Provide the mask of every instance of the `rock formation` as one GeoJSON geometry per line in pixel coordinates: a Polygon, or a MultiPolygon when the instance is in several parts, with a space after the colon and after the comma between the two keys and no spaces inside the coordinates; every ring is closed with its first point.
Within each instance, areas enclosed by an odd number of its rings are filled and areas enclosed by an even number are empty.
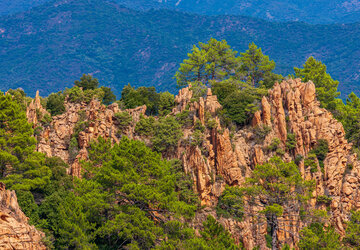
{"type": "MultiPolygon", "coordinates": [[[[52,117],[52,121],[48,126],[44,126],[41,135],[39,136],[38,151],[45,153],[48,157],[55,156],[59,157],[71,166],[68,172],[73,175],[79,177],[81,172],[79,161],[87,158],[87,153],[86,149],[92,140],[96,139],[100,136],[113,142],[118,142],[119,139],[116,134],[118,130],[118,126],[116,126],[116,121],[115,114],[121,112],[127,112],[132,116],[133,120],[132,125],[139,121],[141,115],[145,115],[146,109],[146,105],[129,110],[121,111],[116,103],[106,107],[96,100],[92,100],[89,104],[85,103],[72,103],[65,100],[65,113],[52,117]],[[76,127],[81,121],[86,123],[85,129],[79,132],[77,140],[79,151],[72,159],[69,152],[69,147],[70,141],[76,127]]],[[[28,121],[34,124],[38,124],[36,117],[36,110],[39,110],[43,113],[47,112],[40,103],[38,94],[28,107],[27,112],[28,121]]],[[[134,126],[130,126],[122,133],[134,139],[134,126]]]]}
{"type": "Polygon", "coordinates": [[[15,191],[5,190],[5,186],[0,182],[0,249],[15,249],[19,250],[23,249],[30,250],[37,250],[46,249],[46,247],[43,243],[41,239],[45,237],[45,234],[38,231],[35,227],[28,224],[28,219],[20,209],[18,204],[16,195],[15,191]]]}
{"type": "MultiPolygon", "coordinates": [[[[304,179],[309,180],[315,180],[316,186],[313,196],[328,195],[332,200],[330,207],[331,221],[340,234],[344,234],[344,224],[351,209],[360,209],[360,200],[358,188],[360,184],[360,163],[351,150],[352,146],[347,142],[342,124],[333,118],[331,113],[321,108],[315,94],[315,87],[312,82],[304,83],[297,79],[277,83],[261,101],[261,109],[255,113],[251,126],[243,128],[230,136],[231,132],[226,128],[222,128],[217,121],[217,128],[207,129],[202,150],[197,147],[188,146],[179,148],[178,156],[182,158],[186,172],[190,173],[194,180],[196,190],[199,194],[203,205],[214,206],[225,185],[242,185],[256,164],[261,164],[269,159],[277,153],[266,150],[274,138],[280,139],[281,143],[279,147],[285,152],[285,144],[289,133],[295,134],[296,146],[293,153],[286,153],[282,156],[283,160],[288,161],[294,160],[296,156],[301,155],[304,159],[320,139],[326,140],[329,145],[329,152],[324,162],[324,170],[313,173],[300,162],[299,166],[304,179]],[[258,142],[255,137],[254,130],[266,125],[271,130],[264,139],[258,142]]],[[[240,223],[219,218],[221,222],[232,232],[233,236],[241,235],[247,250],[259,244],[262,249],[267,247],[264,237],[267,228],[254,228],[250,218],[246,218],[240,223]]],[[[199,120],[203,121],[203,114],[209,112],[214,116],[215,110],[221,107],[214,96],[210,93],[205,99],[201,98],[195,103],[191,103],[192,93],[188,87],[181,90],[176,98],[178,105],[173,112],[178,113],[183,111],[187,108],[195,114],[199,120]]],[[[300,222],[287,225],[289,233],[279,232],[279,241],[293,246],[297,240],[298,230],[304,225],[300,222]]],[[[311,203],[315,208],[320,208],[314,199],[311,203]]],[[[191,137],[190,131],[187,135],[191,137]]]]}
{"type": "MultiPolygon", "coordinates": [[[[319,140],[326,140],[329,145],[329,151],[324,163],[323,171],[312,173],[302,160],[299,164],[300,171],[304,179],[316,181],[314,196],[327,195],[332,199],[330,207],[331,222],[340,234],[344,234],[344,225],[351,209],[360,209],[360,199],[358,188],[360,184],[360,163],[352,152],[352,145],[347,142],[342,125],[326,110],[321,108],[317,99],[313,82],[303,83],[299,80],[290,79],[274,86],[261,101],[261,107],[255,114],[250,126],[234,131],[222,126],[216,113],[222,107],[209,88],[205,97],[199,97],[196,102],[190,87],[181,89],[175,99],[176,105],[170,115],[175,115],[187,111],[194,124],[183,128],[184,137],[179,143],[178,150],[171,156],[183,160],[184,171],[193,178],[195,191],[199,194],[202,204],[208,207],[194,219],[194,228],[198,228],[206,214],[215,214],[214,208],[226,185],[243,185],[245,178],[249,177],[256,164],[264,163],[278,153],[267,149],[276,137],[280,142],[279,149],[283,152],[281,156],[284,161],[292,161],[300,154],[304,160],[319,140]],[[200,146],[192,144],[195,121],[199,121],[205,126],[204,139],[200,146]],[[290,134],[295,136],[296,145],[292,152],[286,149],[286,142],[290,134]],[[257,130],[266,128],[269,132],[259,140],[257,130]]],[[[80,177],[80,159],[87,159],[87,151],[90,141],[101,136],[116,142],[123,135],[142,140],[133,133],[135,125],[146,110],[145,106],[123,111],[115,103],[107,107],[94,100],[87,104],[83,103],[77,104],[66,102],[66,113],[53,117],[51,124],[43,130],[37,150],[51,156],[58,156],[71,165],[69,173],[80,177]],[[79,120],[88,121],[85,130],[80,132],[78,138],[79,151],[75,159],[70,159],[69,148],[69,141],[79,120]],[[118,134],[115,114],[120,112],[128,112],[133,118],[132,124],[118,134]]],[[[242,240],[247,250],[259,245],[261,249],[266,249],[266,225],[257,228],[250,217],[239,222],[224,218],[217,219],[229,229],[236,240],[242,240]]],[[[305,225],[300,221],[286,225],[288,232],[278,232],[279,241],[294,246],[298,238],[299,230],[305,225]]],[[[29,106],[27,114],[30,121],[34,122],[34,109],[42,110],[37,106],[40,102],[36,100],[29,106]]],[[[325,208],[316,204],[316,197],[310,203],[313,208],[325,208]]]]}
{"type": "Polygon", "coordinates": [[[29,123],[32,123],[35,128],[38,123],[39,123],[39,116],[44,116],[45,114],[50,115],[46,110],[41,104],[40,96],[39,95],[39,91],[37,91],[36,94],[35,99],[31,101],[31,102],[28,107],[26,113],[29,123]]]}

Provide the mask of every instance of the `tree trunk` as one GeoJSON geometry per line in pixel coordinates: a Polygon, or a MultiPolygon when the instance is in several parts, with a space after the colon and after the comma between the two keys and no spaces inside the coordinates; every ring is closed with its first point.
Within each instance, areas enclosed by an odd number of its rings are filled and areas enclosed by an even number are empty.
{"type": "Polygon", "coordinates": [[[277,217],[276,215],[272,215],[271,220],[271,224],[272,240],[272,250],[276,250],[278,249],[277,246],[277,236],[278,224],[277,217]]]}

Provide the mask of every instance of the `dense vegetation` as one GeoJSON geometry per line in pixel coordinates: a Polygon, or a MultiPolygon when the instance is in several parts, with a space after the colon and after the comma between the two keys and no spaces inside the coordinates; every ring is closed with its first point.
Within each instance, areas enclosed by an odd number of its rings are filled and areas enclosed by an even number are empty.
{"type": "MultiPolygon", "coordinates": [[[[99,81],[90,75],[83,75],[72,87],[61,92],[51,94],[40,101],[54,117],[65,112],[65,101],[72,103],[89,102],[96,99],[106,105],[115,102],[123,109],[147,105],[147,117],[140,117],[140,121],[135,125],[135,135],[145,138],[144,142],[128,139],[123,133],[133,122],[131,116],[125,110],[115,114],[114,122],[119,128],[118,137],[120,142],[113,144],[101,137],[91,142],[88,151],[88,160],[81,162],[82,167],[81,180],[66,174],[67,165],[60,158],[50,157],[35,151],[40,127],[34,129],[27,121],[25,112],[29,99],[23,90],[9,90],[8,95],[0,94],[0,180],[17,193],[20,206],[32,223],[45,232],[47,236],[44,240],[49,247],[60,249],[240,249],[242,243],[236,244],[229,233],[210,215],[197,235],[189,224],[196,213],[202,209],[197,195],[193,191],[193,180],[183,172],[182,162],[178,160],[168,160],[180,142],[199,147],[203,150],[202,144],[206,127],[212,129],[215,125],[211,117],[206,117],[205,127],[198,121],[194,123],[188,109],[177,115],[169,115],[174,105],[174,96],[168,92],[157,93],[154,87],[134,87],[129,84],[123,88],[121,99],[117,100],[110,88],[100,87],[99,81]],[[183,140],[183,129],[193,127],[194,132],[190,141],[183,140]]],[[[310,166],[310,172],[323,171],[323,163],[329,151],[328,141],[319,140],[304,160],[296,155],[294,162],[283,162],[277,155],[263,165],[257,165],[242,187],[235,186],[227,187],[221,196],[216,208],[218,216],[230,217],[241,222],[245,216],[258,219],[254,226],[267,225],[268,231],[266,237],[268,247],[277,248],[277,232],[285,230],[282,216],[287,215],[290,219],[304,221],[308,225],[300,230],[299,249],[338,249],[346,247],[359,247],[359,212],[352,211],[346,230],[346,234],[343,240],[329,224],[327,210],[306,210],[315,182],[303,180],[297,165],[302,159],[306,168],[310,166]],[[261,207],[250,211],[249,207],[261,207]]],[[[238,55],[225,41],[210,40],[206,43],[199,43],[183,62],[175,76],[179,86],[191,85],[194,95],[191,101],[195,102],[207,93],[207,87],[211,87],[223,108],[217,112],[222,123],[233,131],[248,124],[252,115],[259,107],[259,101],[282,75],[274,74],[275,63],[252,42],[246,51],[238,55]]],[[[360,99],[352,92],[345,103],[339,98],[337,90],[338,82],[332,79],[323,63],[310,57],[302,68],[295,68],[295,75],[305,81],[313,80],[321,106],[329,109],[344,126],[347,138],[354,143],[354,152],[360,145],[359,125],[360,109],[360,99]]],[[[77,144],[79,133],[89,125],[84,111],[79,111],[79,118],[69,142],[70,162],[74,159],[79,149],[77,144]]],[[[255,142],[262,141],[271,129],[265,126],[253,128],[255,142]]],[[[295,134],[287,133],[286,151],[292,154],[296,144],[295,134]]],[[[281,156],[285,153],[278,148],[280,140],[275,138],[267,149],[281,156]]],[[[328,206],[332,198],[325,195],[317,197],[316,202],[328,206]]],[[[44,127],[48,126],[52,118],[43,116],[39,120],[44,127]]]]}
{"type": "MultiPolygon", "coordinates": [[[[311,54],[326,64],[331,75],[340,81],[340,89],[344,96],[355,90],[358,83],[356,75],[359,70],[357,51],[360,46],[360,23],[344,25],[310,25],[299,22],[289,23],[272,23],[247,17],[227,16],[207,16],[193,15],[167,10],[154,10],[147,12],[138,12],[119,7],[115,4],[102,0],[79,0],[77,1],[66,1],[58,5],[50,3],[40,6],[27,13],[0,18],[1,41],[0,63],[1,91],[21,87],[32,97],[38,88],[43,96],[71,87],[72,83],[84,73],[92,73],[104,86],[111,87],[117,96],[120,96],[121,89],[130,82],[134,87],[143,86],[154,86],[161,91],[176,92],[173,76],[183,58],[191,51],[192,45],[199,41],[206,42],[212,37],[219,40],[226,39],[233,49],[242,52],[246,50],[249,43],[254,42],[278,64],[275,72],[285,75],[293,73],[293,66],[299,67],[311,54]]],[[[281,7],[281,12],[285,13],[281,7]]]]}
{"type": "Polygon", "coordinates": [[[359,10],[357,2],[342,0],[338,1],[334,0],[325,1],[297,0],[293,1],[287,0],[274,1],[274,0],[267,1],[261,0],[232,0],[222,1],[200,0],[196,1],[188,0],[170,0],[164,1],[150,0],[117,0],[117,2],[134,9],[145,10],[152,8],[163,8],[174,9],[193,13],[211,15],[238,15],[256,17],[273,21],[300,21],[310,23],[346,23],[359,21],[359,10]]]}
{"type": "MultiPolygon", "coordinates": [[[[129,8],[138,10],[161,9],[171,9],[199,14],[214,15],[238,15],[256,17],[273,21],[300,21],[310,23],[347,23],[359,21],[359,10],[357,1],[337,0],[320,1],[300,0],[295,1],[285,0],[278,1],[250,0],[232,0],[222,1],[200,0],[196,1],[190,0],[169,0],[165,1],[151,0],[116,0],[114,1],[129,8]]],[[[23,11],[51,0],[3,0],[0,4],[0,15],[23,11]]]]}
{"type": "Polygon", "coordinates": [[[176,247],[190,250],[194,246],[203,249],[227,248],[234,249],[238,248],[230,236],[214,218],[210,217],[204,223],[204,230],[200,232],[203,237],[196,237],[192,229],[181,222],[181,218],[190,219],[199,207],[197,195],[192,192],[192,181],[184,173],[180,162],[163,160],[160,154],[153,151],[142,142],[129,140],[126,136],[119,143],[112,146],[110,142],[100,138],[91,144],[89,150],[89,161],[84,163],[83,179],[74,179],[66,174],[67,165],[60,158],[48,158],[44,154],[35,152],[36,140],[32,136],[34,132],[27,120],[21,105],[9,94],[0,93],[0,122],[1,146],[0,157],[2,182],[10,189],[16,190],[20,206],[33,223],[47,233],[46,243],[51,247],[59,249],[112,249],[119,246],[134,249],[147,249],[155,247],[161,249],[172,249],[176,247]]]}

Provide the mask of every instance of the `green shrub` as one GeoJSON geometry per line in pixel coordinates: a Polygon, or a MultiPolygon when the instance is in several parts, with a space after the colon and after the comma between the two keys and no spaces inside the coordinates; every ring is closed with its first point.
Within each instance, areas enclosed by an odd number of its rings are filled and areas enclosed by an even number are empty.
{"type": "Polygon", "coordinates": [[[68,97],[68,101],[70,102],[77,103],[83,102],[85,99],[83,90],[76,86],[75,87],[68,89],[70,88],[66,88],[65,92],[64,90],[64,95],[68,97]]]}
{"type": "Polygon", "coordinates": [[[359,235],[360,229],[360,211],[351,211],[351,213],[348,223],[347,221],[346,233],[345,238],[344,236],[343,242],[350,246],[352,250],[353,249],[359,249],[360,243],[360,233],[359,235]]]}
{"type": "Polygon", "coordinates": [[[158,95],[160,95],[158,108],[160,117],[161,116],[165,116],[169,114],[172,110],[175,104],[175,100],[174,95],[168,92],[163,92],[158,95]]]}
{"type": "Polygon", "coordinates": [[[19,207],[20,206],[22,211],[24,212],[26,216],[30,217],[30,223],[34,223],[38,222],[39,218],[38,211],[38,207],[36,203],[35,202],[33,194],[30,191],[18,190],[16,192],[19,203],[19,207]]]}
{"type": "Polygon", "coordinates": [[[155,127],[156,125],[156,121],[154,117],[150,117],[146,118],[143,116],[141,116],[139,121],[140,122],[136,123],[135,129],[135,133],[140,136],[153,136],[155,127]]]}
{"type": "Polygon", "coordinates": [[[104,99],[105,92],[101,88],[95,89],[91,89],[83,90],[77,86],[74,87],[69,89],[68,88],[64,91],[64,95],[68,97],[68,101],[74,103],[82,103],[80,102],[90,103],[91,100],[94,99],[101,101],[104,99]]]}
{"type": "Polygon", "coordinates": [[[316,155],[314,154],[309,154],[305,160],[304,159],[304,163],[305,167],[310,167],[310,172],[313,173],[317,172],[318,170],[316,160],[316,155]]]}
{"type": "Polygon", "coordinates": [[[193,91],[192,99],[191,100],[192,102],[197,101],[199,101],[200,96],[201,97],[205,97],[207,92],[207,87],[202,82],[196,81],[195,82],[191,82],[191,86],[190,90],[193,91]]]}
{"type": "Polygon", "coordinates": [[[277,150],[279,145],[280,145],[280,139],[278,138],[273,138],[271,143],[267,148],[267,150],[271,151],[275,151],[277,150]]]}
{"type": "Polygon", "coordinates": [[[103,99],[102,100],[102,104],[107,105],[109,105],[116,101],[116,97],[112,90],[110,89],[112,88],[106,87],[102,86],[104,87],[101,87],[101,88],[104,93],[103,99]]]}
{"type": "Polygon", "coordinates": [[[161,118],[155,128],[154,135],[152,139],[152,142],[154,150],[164,153],[165,152],[170,152],[174,150],[177,146],[180,139],[183,135],[182,131],[181,130],[181,126],[177,120],[174,117],[170,116],[169,117],[161,118]]]}
{"type": "Polygon", "coordinates": [[[198,120],[195,122],[194,129],[194,130],[198,130],[203,133],[205,132],[205,126],[203,126],[200,120],[198,120]]]}
{"type": "Polygon", "coordinates": [[[181,112],[176,115],[176,120],[177,120],[179,124],[181,124],[182,127],[188,127],[192,125],[193,123],[193,119],[191,114],[189,110],[185,110],[181,112]]]}
{"type": "Polygon", "coordinates": [[[46,114],[42,117],[41,122],[45,127],[50,126],[51,121],[52,123],[52,117],[48,114],[46,114]]]}
{"type": "Polygon", "coordinates": [[[254,105],[255,100],[256,102],[256,98],[254,95],[247,93],[244,91],[238,91],[229,95],[223,102],[223,106],[226,113],[230,119],[238,125],[242,126],[248,124],[248,123],[251,119],[252,118],[254,113],[258,110],[258,106],[254,105]]]}
{"type": "Polygon", "coordinates": [[[258,125],[260,126],[256,126],[253,130],[254,135],[256,144],[257,143],[259,143],[263,142],[266,137],[270,132],[271,131],[271,127],[264,125],[258,125]]]}
{"type": "Polygon", "coordinates": [[[297,154],[294,161],[296,162],[294,163],[298,165],[302,160],[303,158],[303,156],[299,154],[297,154]]]}
{"type": "MultiPolygon", "coordinates": [[[[30,97],[26,97],[26,94],[23,89],[20,88],[16,89],[9,89],[6,93],[12,95],[12,99],[20,105],[22,110],[26,111],[27,103],[27,99],[30,97]]],[[[30,99],[32,100],[31,97],[30,99]]]]}
{"type": "Polygon", "coordinates": [[[285,153],[283,149],[281,148],[277,148],[276,150],[276,154],[280,156],[283,156],[285,153]]]}
{"type": "Polygon", "coordinates": [[[308,153],[311,154],[315,154],[319,162],[319,164],[322,169],[324,168],[324,164],[323,162],[325,159],[327,155],[329,150],[328,143],[326,140],[322,139],[319,139],[314,148],[308,153]]]}
{"type": "Polygon", "coordinates": [[[105,93],[104,93],[103,89],[99,88],[97,89],[91,90],[93,89],[86,90],[82,93],[84,93],[84,101],[85,103],[89,103],[92,101],[90,100],[96,99],[100,101],[102,101],[104,98],[105,93]]]}
{"type": "Polygon", "coordinates": [[[210,129],[212,129],[216,128],[217,124],[216,120],[212,118],[208,118],[210,119],[206,120],[206,127],[210,129]]]}
{"type": "Polygon", "coordinates": [[[229,115],[226,109],[222,108],[224,109],[218,109],[216,112],[216,114],[220,121],[221,126],[225,127],[229,127],[230,126],[234,123],[230,116],[229,115]]]}
{"type": "Polygon", "coordinates": [[[296,139],[295,134],[291,133],[288,133],[287,135],[286,148],[290,151],[296,148],[296,139]]]}
{"type": "Polygon", "coordinates": [[[42,131],[43,131],[43,128],[40,126],[39,126],[35,128],[34,131],[34,135],[36,136],[40,136],[42,131]]]}
{"type": "Polygon", "coordinates": [[[124,112],[115,113],[114,116],[115,120],[115,124],[119,127],[119,131],[122,131],[132,123],[132,117],[128,112],[124,111],[124,112]]]}
{"type": "Polygon", "coordinates": [[[331,201],[332,203],[332,198],[325,195],[319,195],[321,196],[317,196],[316,200],[318,204],[319,203],[326,204],[326,205],[330,205],[331,201]]]}
{"type": "Polygon", "coordinates": [[[203,144],[204,140],[204,136],[203,132],[200,131],[202,130],[195,130],[193,134],[192,133],[191,144],[193,146],[199,146],[199,147],[203,144]]]}
{"type": "Polygon", "coordinates": [[[99,84],[98,79],[92,77],[92,75],[88,74],[89,75],[84,74],[83,75],[80,79],[80,81],[76,80],[74,83],[74,86],[81,88],[85,91],[86,90],[93,90],[97,88],[99,84]]]}
{"type": "Polygon", "coordinates": [[[219,200],[216,209],[217,213],[219,216],[223,216],[227,218],[231,217],[236,219],[241,221],[244,215],[244,207],[243,194],[242,190],[238,187],[236,186],[232,186],[234,187],[227,186],[219,198],[219,200]]]}
{"type": "Polygon", "coordinates": [[[300,232],[300,240],[298,245],[301,250],[316,249],[345,249],[341,245],[340,236],[333,227],[327,227],[325,228],[323,224],[319,223],[312,223],[308,226],[303,228],[300,232]]]}
{"type": "Polygon", "coordinates": [[[121,93],[121,100],[125,107],[129,109],[135,108],[139,106],[146,105],[147,109],[146,110],[146,114],[150,116],[151,115],[156,115],[160,114],[160,115],[164,116],[171,112],[171,110],[174,105],[174,96],[168,92],[161,93],[157,93],[155,87],[140,87],[136,89],[129,84],[124,87],[121,93]]]}
{"type": "Polygon", "coordinates": [[[48,96],[46,104],[46,108],[51,114],[53,116],[59,115],[65,112],[64,99],[65,101],[64,95],[60,92],[56,93],[53,93],[48,96]]]}

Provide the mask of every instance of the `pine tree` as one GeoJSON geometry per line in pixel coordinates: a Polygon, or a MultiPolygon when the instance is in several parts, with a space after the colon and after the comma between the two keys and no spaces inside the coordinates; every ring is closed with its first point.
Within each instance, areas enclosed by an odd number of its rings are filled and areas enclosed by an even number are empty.
{"type": "Polygon", "coordinates": [[[285,215],[291,220],[297,221],[300,217],[300,210],[302,205],[304,205],[309,198],[314,184],[312,181],[305,181],[303,180],[296,164],[292,162],[288,163],[283,162],[279,157],[273,157],[269,162],[262,165],[257,165],[254,170],[250,178],[247,178],[245,188],[234,187],[223,193],[219,200],[218,211],[223,214],[235,216],[240,220],[244,214],[255,218],[260,224],[266,222],[269,228],[272,249],[278,249],[278,241],[277,232],[285,229],[282,216],[285,215]],[[254,212],[254,209],[248,209],[256,207],[260,208],[258,212],[254,212]]]}
{"type": "Polygon", "coordinates": [[[240,62],[241,64],[238,78],[239,77],[242,80],[255,87],[263,86],[267,88],[271,88],[275,82],[281,80],[283,77],[272,72],[275,68],[275,61],[270,61],[269,57],[263,54],[261,48],[258,48],[254,43],[250,43],[248,49],[245,53],[241,53],[240,62]]]}
{"type": "Polygon", "coordinates": [[[179,69],[175,75],[178,87],[186,86],[190,83],[196,81],[208,85],[210,80],[215,80],[220,81],[228,78],[235,74],[236,68],[238,65],[238,59],[236,56],[237,52],[231,49],[225,40],[221,41],[212,38],[206,43],[199,43],[199,47],[194,45],[191,53],[188,54],[188,59],[185,59],[181,64],[179,69]]]}
{"type": "Polygon", "coordinates": [[[351,248],[360,249],[360,211],[352,211],[351,214],[349,222],[347,224],[346,231],[346,235],[343,240],[345,244],[349,245],[351,248]]]}
{"type": "Polygon", "coordinates": [[[65,112],[64,99],[65,101],[64,95],[60,92],[58,93],[53,93],[48,96],[46,104],[46,108],[49,112],[50,110],[51,115],[54,116],[61,114],[65,112]]]}
{"type": "Polygon", "coordinates": [[[331,110],[336,110],[336,102],[335,98],[339,96],[340,92],[337,92],[337,89],[339,82],[332,79],[330,75],[326,71],[326,65],[321,62],[322,61],[318,61],[313,57],[309,57],[303,66],[303,68],[294,68],[295,73],[297,78],[301,78],[302,81],[306,82],[310,80],[315,84],[317,97],[320,102],[322,107],[331,110]]]}
{"type": "Polygon", "coordinates": [[[92,75],[88,74],[90,75],[83,74],[84,75],[80,78],[80,82],[79,80],[76,80],[74,83],[74,85],[81,88],[85,91],[86,90],[93,90],[97,88],[98,88],[99,84],[98,79],[92,77],[92,75]]]}

